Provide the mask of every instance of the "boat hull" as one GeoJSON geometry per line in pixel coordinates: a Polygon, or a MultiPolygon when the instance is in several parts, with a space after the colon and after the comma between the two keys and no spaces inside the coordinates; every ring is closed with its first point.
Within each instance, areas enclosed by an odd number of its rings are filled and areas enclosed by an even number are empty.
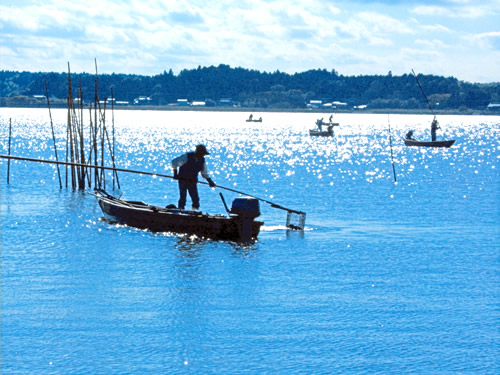
{"type": "Polygon", "coordinates": [[[339,123],[323,123],[322,126],[326,126],[327,130],[311,129],[309,131],[310,136],[312,136],[333,137],[334,133],[333,131],[333,127],[338,126],[339,126],[339,123]]]}
{"type": "Polygon", "coordinates": [[[431,141],[421,141],[410,139],[404,139],[405,145],[410,146],[429,147],[433,147],[448,148],[450,147],[454,144],[455,140],[451,140],[431,141]]]}
{"type": "Polygon", "coordinates": [[[96,197],[106,219],[130,226],[155,232],[169,232],[187,234],[193,234],[203,238],[239,241],[250,241],[257,238],[263,222],[237,215],[226,216],[220,215],[210,215],[195,211],[180,210],[175,208],[165,208],[149,205],[143,202],[126,201],[114,197],[102,191],[97,191],[96,197]]]}
{"type": "Polygon", "coordinates": [[[332,137],[334,133],[333,134],[333,130],[329,131],[322,131],[314,130],[310,129],[309,132],[310,136],[315,136],[328,137],[332,137]]]}

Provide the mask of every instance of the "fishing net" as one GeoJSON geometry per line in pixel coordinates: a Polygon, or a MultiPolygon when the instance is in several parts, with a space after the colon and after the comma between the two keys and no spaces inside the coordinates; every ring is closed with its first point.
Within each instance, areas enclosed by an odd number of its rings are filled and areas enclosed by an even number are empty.
{"type": "Polygon", "coordinates": [[[298,230],[304,230],[305,222],[305,218],[306,214],[303,212],[292,211],[288,211],[287,213],[287,217],[286,224],[287,228],[298,230]]]}

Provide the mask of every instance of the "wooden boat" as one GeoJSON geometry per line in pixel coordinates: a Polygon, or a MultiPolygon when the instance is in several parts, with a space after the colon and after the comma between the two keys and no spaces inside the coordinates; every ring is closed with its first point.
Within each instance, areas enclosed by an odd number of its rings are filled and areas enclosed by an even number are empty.
{"type": "Polygon", "coordinates": [[[334,135],[333,128],[335,126],[339,126],[339,123],[330,123],[328,124],[322,124],[322,126],[327,126],[327,130],[320,130],[319,126],[318,125],[318,129],[310,129],[309,132],[310,136],[314,136],[331,137],[334,135]]]}
{"type": "Polygon", "coordinates": [[[310,129],[309,132],[310,136],[319,136],[328,137],[332,137],[334,133],[333,134],[333,129],[328,130],[326,131],[322,131],[314,129],[310,129]]]}
{"type": "Polygon", "coordinates": [[[428,141],[420,141],[418,140],[405,138],[404,141],[405,145],[410,146],[431,147],[449,148],[450,147],[454,144],[455,140],[450,140],[428,141]]]}
{"type": "Polygon", "coordinates": [[[170,232],[196,235],[200,237],[218,240],[230,240],[247,242],[257,238],[263,222],[254,220],[260,215],[259,203],[257,199],[249,198],[237,198],[233,201],[231,209],[227,215],[211,215],[196,211],[182,210],[175,208],[164,208],[152,205],[139,201],[130,201],[117,198],[102,190],[95,190],[95,195],[106,219],[111,221],[154,232],[170,232]]]}
{"type": "MultiPolygon", "coordinates": [[[[444,140],[436,141],[438,140],[426,141],[419,141],[412,138],[413,131],[411,130],[404,139],[404,141],[406,146],[429,147],[449,148],[454,144],[455,140],[444,140]]],[[[434,118],[431,124],[431,138],[434,139],[436,138],[436,130],[440,129],[438,123],[436,116],[420,82],[412,68],[412,72],[431,111],[434,117],[434,118]]]]}
{"type": "Polygon", "coordinates": [[[258,119],[249,118],[245,121],[248,122],[262,122],[262,117],[261,117],[258,119]]]}

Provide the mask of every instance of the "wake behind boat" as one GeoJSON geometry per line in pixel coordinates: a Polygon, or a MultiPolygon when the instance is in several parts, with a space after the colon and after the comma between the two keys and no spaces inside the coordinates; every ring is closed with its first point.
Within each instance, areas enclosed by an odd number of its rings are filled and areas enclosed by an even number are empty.
{"type": "Polygon", "coordinates": [[[164,208],[147,204],[141,201],[130,201],[117,198],[102,190],[95,190],[95,195],[104,214],[107,219],[141,229],[145,229],[154,232],[168,232],[188,234],[193,234],[203,238],[208,238],[218,240],[229,240],[247,242],[257,238],[263,222],[254,220],[260,215],[259,203],[257,199],[249,198],[238,198],[234,199],[229,215],[211,215],[197,211],[181,210],[177,208],[164,208]]]}

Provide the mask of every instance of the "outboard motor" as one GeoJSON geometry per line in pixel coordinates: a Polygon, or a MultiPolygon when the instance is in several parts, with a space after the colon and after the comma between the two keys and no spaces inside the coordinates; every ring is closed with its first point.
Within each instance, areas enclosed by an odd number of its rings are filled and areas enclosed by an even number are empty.
{"type": "Polygon", "coordinates": [[[230,213],[254,219],[260,215],[260,211],[259,202],[257,199],[249,197],[241,197],[233,200],[231,209],[230,213]]]}
{"type": "Polygon", "coordinates": [[[240,237],[242,241],[250,241],[252,237],[252,230],[254,219],[260,215],[260,211],[259,202],[257,199],[249,197],[241,197],[233,200],[231,209],[230,213],[238,216],[237,225],[240,233],[240,237]]]}

